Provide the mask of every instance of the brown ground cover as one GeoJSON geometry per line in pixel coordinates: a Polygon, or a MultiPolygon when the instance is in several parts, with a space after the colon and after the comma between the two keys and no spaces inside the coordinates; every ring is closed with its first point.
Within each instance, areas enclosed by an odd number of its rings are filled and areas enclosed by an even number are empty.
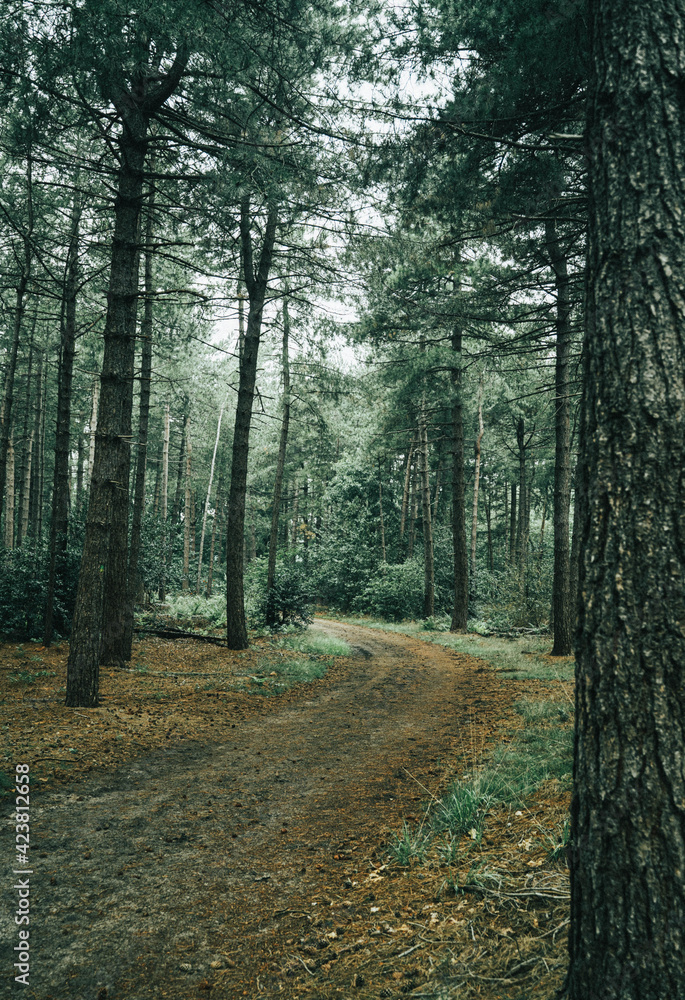
{"type": "MultiPolygon", "coordinates": [[[[567,889],[565,865],[549,856],[549,831],[557,828],[569,804],[553,781],[522,809],[493,810],[480,843],[467,836],[452,862],[432,851],[422,863],[403,867],[388,856],[388,843],[403,826],[419,831],[429,803],[453,777],[483,760],[489,748],[523,723],[511,706],[524,693],[534,697],[538,682],[503,679],[481,661],[416,639],[328,621],[316,625],[350,642],[354,656],[330,658],[326,677],[276,695],[268,658],[299,655],[261,642],[245,654],[195,642],[147,639],[137,644],[131,671],[103,669],[103,706],[89,711],[63,706],[67,645],[46,650],[31,644],[0,648],[0,707],[5,773],[20,761],[31,765],[31,982],[24,997],[82,1000],[219,997],[454,997],[551,998],[563,978],[567,889]]],[[[3,804],[2,988],[10,989],[15,945],[11,799],[3,804]]]]}

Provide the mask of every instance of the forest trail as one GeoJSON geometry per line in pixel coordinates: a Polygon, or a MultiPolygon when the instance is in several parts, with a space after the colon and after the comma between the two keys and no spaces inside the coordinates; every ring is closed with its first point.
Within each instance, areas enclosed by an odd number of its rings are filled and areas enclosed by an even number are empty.
{"type": "Polygon", "coordinates": [[[207,996],[223,998],[269,996],[341,996],[352,983],[355,997],[390,996],[369,976],[335,976],[343,957],[359,952],[366,967],[374,938],[359,937],[359,921],[369,921],[369,894],[391,833],[400,830],[403,818],[415,819],[427,800],[451,774],[476,760],[509,714],[516,688],[472,658],[409,637],[328,621],[317,621],[315,627],[346,640],[356,652],[346,669],[306,690],[303,697],[268,714],[223,727],[215,744],[170,747],[136,759],[110,773],[102,771],[68,787],[46,793],[32,809],[31,985],[22,995],[40,1000],[137,1000],[207,996]],[[307,961],[300,942],[319,925],[322,929],[308,949],[320,957],[307,961]]]}

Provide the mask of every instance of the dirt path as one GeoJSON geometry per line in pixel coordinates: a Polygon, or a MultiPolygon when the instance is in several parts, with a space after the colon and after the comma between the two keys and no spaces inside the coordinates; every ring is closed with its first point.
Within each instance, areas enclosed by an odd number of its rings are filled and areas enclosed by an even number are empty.
{"type": "MultiPolygon", "coordinates": [[[[143,1000],[149,998],[219,997],[300,996],[314,974],[290,947],[308,929],[317,899],[338,912],[324,922],[332,939],[342,938],[360,906],[358,874],[368,875],[378,852],[405,816],[414,816],[451,769],[478,756],[508,713],[514,688],[472,659],[407,637],[330,622],[318,622],[316,626],[349,641],[357,653],[349,670],[317,686],[311,697],[262,717],[224,724],[218,744],[157,751],[109,774],[100,774],[32,802],[31,975],[24,997],[84,1000],[143,1000]]],[[[9,995],[14,902],[10,872],[3,878],[3,978],[9,995]]],[[[359,983],[354,995],[375,997],[359,983]]]]}

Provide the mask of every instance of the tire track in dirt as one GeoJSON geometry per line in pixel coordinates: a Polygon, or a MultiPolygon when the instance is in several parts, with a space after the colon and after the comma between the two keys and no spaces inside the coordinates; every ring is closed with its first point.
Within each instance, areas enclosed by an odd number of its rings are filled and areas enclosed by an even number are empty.
{"type": "MultiPolygon", "coordinates": [[[[257,996],[262,988],[289,995],[281,973],[285,933],[278,914],[300,908],[317,892],[344,894],[345,875],[427,798],[424,788],[436,791],[448,765],[477,755],[507,711],[514,690],[477,661],[409,637],[320,620],[315,626],[348,641],[358,655],[334,682],[318,684],[307,701],[224,729],[219,745],[172,748],[145,756],[114,772],[47,795],[32,808],[31,986],[22,995],[42,1000],[67,997],[76,1000],[141,1000],[153,997],[189,998],[212,986],[212,997],[257,996]]],[[[4,975],[14,960],[6,957],[17,935],[6,920],[13,911],[11,890],[4,888],[4,975]]]]}

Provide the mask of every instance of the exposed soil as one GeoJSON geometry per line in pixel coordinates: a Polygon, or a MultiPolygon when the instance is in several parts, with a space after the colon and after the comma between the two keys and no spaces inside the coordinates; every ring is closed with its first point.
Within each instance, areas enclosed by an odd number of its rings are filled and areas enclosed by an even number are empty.
{"type": "MultiPolygon", "coordinates": [[[[420,988],[439,981],[429,942],[448,942],[453,967],[483,962],[500,948],[512,949],[511,967],[517,963],[511,921],[525,919],[529,935],[549,936],[563,917],[555,871],[540,872],[541,863],[527,855],[518,865],[533,865],[538,894],[494,916],[487,896],[447,898],[444,872],[410,874],[388,863],[386,847],[392,833],[421,819],[423,805],[449,778],[475,762],[513,721],[512,704],[523,684],[502,679],[478,660],[403,636],[320,620],[316,626],[349,641],[356,656],[336,661],[322,680],[271,699],[225,691],[200,692],[182,705],[127,703],[116,686],[141,679],[113,672],[107,707],[90,712],[54,707],[56,724],[44,715],[57,695],[27,700],[11,721],[14,747],[6,771],[24,759],[50,780],[31,786],[31,967],[29,988],[12,984],[15,943],[11,802],[3,805],[2,974],[0,988],[37,999],[124,1000],[256,997],[338,997],[447,996],[420,988]],[[57,742],[58,772],[46,772],[48,743],[37,743],[40,726],[63,725],[69,747],[57,742]],[[17,725],[33,734],[24,746],[15,738],[17,725]],[[104,759],[97,750],[99,739],[113,750],[104,759]],[[477,923],[487,917],[487,934],[477,923]]],[[[531,816],[499,819],[502,839],[515,844],[531,816]]],[[[189,660],[178,643],[155,644],[173,671],[176,659],[189,660]]],[[[513,996],[504,978],[502,988],[477,984],[481,996],[513,996]]],[[[237,655],[215,649],[202,652],[227,669],[237,655]]],[[[561,815],[565,801],[551,804],[561,815]]],[[[524,961],[519,975],[536,964],[524,961]]]]}

